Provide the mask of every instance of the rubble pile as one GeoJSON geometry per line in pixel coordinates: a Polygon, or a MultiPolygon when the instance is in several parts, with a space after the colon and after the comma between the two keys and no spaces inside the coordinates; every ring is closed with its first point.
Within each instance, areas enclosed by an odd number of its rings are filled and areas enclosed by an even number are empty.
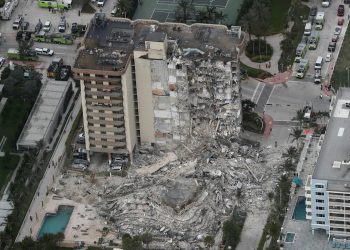
{"type": "Polygon", "coordinates": [[[100,205],[100,216],[104,217],[120,233],[129,233],[133,235],[138,235],[147,231],[151,233],[155,239],[152,244],[168,248],[179,247],[183,249],[191,249],[204,243],[199,239],[201,235],[217,235],[224,221],[231,215],[234,208],[238,206],[247,211],[267,208],[269,204],[267,194],[274,186],[280,171],[281,159],[280,149],[267,149],[263,151],[258,147],[254,148],[250,145],[243,145],[239,142],[221,143],[216,139],[199,145],[197,141],[193,140],[187,144],[186,148],[178,149],[175,153],[180,156],[178,160],[168,164],[153,174],[143,176],[136,174],[132,174],[121,185],[106,181],[100,205]],[[265,156],[269,155],[268,162],[265,156]],[[193,151],[190,155],[188,150],[193,151]]]}

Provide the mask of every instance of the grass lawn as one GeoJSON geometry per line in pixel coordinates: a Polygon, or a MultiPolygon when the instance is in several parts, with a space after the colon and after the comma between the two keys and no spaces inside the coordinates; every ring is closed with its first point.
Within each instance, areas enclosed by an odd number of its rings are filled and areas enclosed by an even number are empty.
{"type": "Polygon", "coordinates": [[[339,55],[335,65],[331,81],[330,81],[332,85],[335,89],[337,89],[342,86],[345,87],[349,87],[348,84],[348,73],[346,69],[348,66],[350,69],[350,34],[348,30],[347,31],[345,35],[339,55]]]}
{"type": "Polygon", "coordinates": [[[269,33],[279,33],[283,31],[286,27],[287,23],[287,15],[291,2],[291,0],[270,0],[270,8],[271,12],[270,21],[269,19],[270,24],[269,26],[270,28],[269,33]]]}
{"type": "Polygon", "coordinates": [[[255,78],[262,79],[269,78],[267,77],[273,76],[268,72],[263,70],[250,67],[246,65],[241,62],[240,63],[240,67],[246,72],[248,76],[255,78]]]}
{"type": "Polygon", "coordinates": [[[27,101],[20,99],[9,99],[6,104],[1,114],[0,119],[0,139],[2,136],[6,136],[7,140],[3,150],[6,152],[14,149],[17,139],[28,116],[32,105],[27,101]]]}
{"type": "Polygon", "coordinates": [[[10,175],[17,165],[20,159],[20,157],[16,155],[9,155],[9,157],[7,158],[0,158],[0,194],[1,194],[6,185],[9,180],[11,176],[12,175],[10,175]]]}
{"type": "Polygon", "coordinates": [[[263,119],[257,114],[253,112],[248,112],[250,113],[243,113],[243,118],[242,125],[245,130],[256,133],[261,134],[264,132],[265,125],[263,119]]]}

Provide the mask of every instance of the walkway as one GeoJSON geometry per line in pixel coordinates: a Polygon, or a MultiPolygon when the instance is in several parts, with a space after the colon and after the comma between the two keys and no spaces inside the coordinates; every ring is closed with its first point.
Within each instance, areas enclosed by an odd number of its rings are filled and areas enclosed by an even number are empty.
{"type": "Polygon", "coordinates": [[[252,62],[246,55],[244,50],[240,56],[240,61],[246,65],[255,68],[264,70],[272,74],[273,75],[279,73],[278,66],[278,62],[280,58],[282,51],[280,47],[280,44],[283,39],[284,38],[282,34],[275,34],[277,35],[268,36],[265,38],[268,44],[269,43],[273,49],[273,54],[270,60],[271,64],[271,68],[266,68],[265,63],[260,63],[252,62]]]}

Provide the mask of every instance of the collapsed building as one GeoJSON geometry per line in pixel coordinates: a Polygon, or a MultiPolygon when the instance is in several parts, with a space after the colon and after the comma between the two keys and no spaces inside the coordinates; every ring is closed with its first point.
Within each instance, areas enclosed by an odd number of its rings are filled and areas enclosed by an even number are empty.
{"type": "Polygon", "coordinates": [[[241,118],[240,110],[239,73],[238,55],[236,46],[239,41],[234,32],[223,25],[195,24],[189,26],[184,24],[164,23],[149,20],[107,19],[104,13],[97,13],[92,21],[73,68],[74,78],[80,82],[81,89],[86,149],[91,153],[98,152],[110,155],[117,153],[129,153],[132,159],[136,146],[157,144],[162,149],[172,150],[187,139],[192,132],[214,131],[215,134],[229,136],[239,135],[241,118]]]}

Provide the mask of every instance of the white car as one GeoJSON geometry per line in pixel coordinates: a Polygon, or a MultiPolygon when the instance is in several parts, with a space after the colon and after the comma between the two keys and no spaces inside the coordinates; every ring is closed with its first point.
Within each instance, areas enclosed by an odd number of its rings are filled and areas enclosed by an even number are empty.
{"type": "Polygon", "coordinates": [[[322,3],[322,7],[329,7],[330,5],[330,1],[332,0],[323,0],[322,3]]]}
{"type": "Polygon", "coordinates": [[[342,30],[343,29],[339,26],[337,26],[334,31],[334,35],[340,35],[340,34],[342,30]]]}
{"type": "Polygon", "coordinates": [[[35,48],[36,53],[39,55],[52,56],[54,55],[54,51],[50,49],[46,48],[35,48]]]}
{"type": "Polygon", "coordinates": [[[44,24],[43,29],[45,32],[49,32],[51,28],[51,22],[50,21],[46,21],[44,24]]]}
{"type": "Polygon", "coordinates": [[[5,58],[4,57],[0,57],[0,68],[4,65],[5,61],[5,58]]]}
{"type": "Polygon", "coordinates": [[[327,53],[325,60],[326,62],[330,62],[332,59],[332,53],[327,53]]]}

